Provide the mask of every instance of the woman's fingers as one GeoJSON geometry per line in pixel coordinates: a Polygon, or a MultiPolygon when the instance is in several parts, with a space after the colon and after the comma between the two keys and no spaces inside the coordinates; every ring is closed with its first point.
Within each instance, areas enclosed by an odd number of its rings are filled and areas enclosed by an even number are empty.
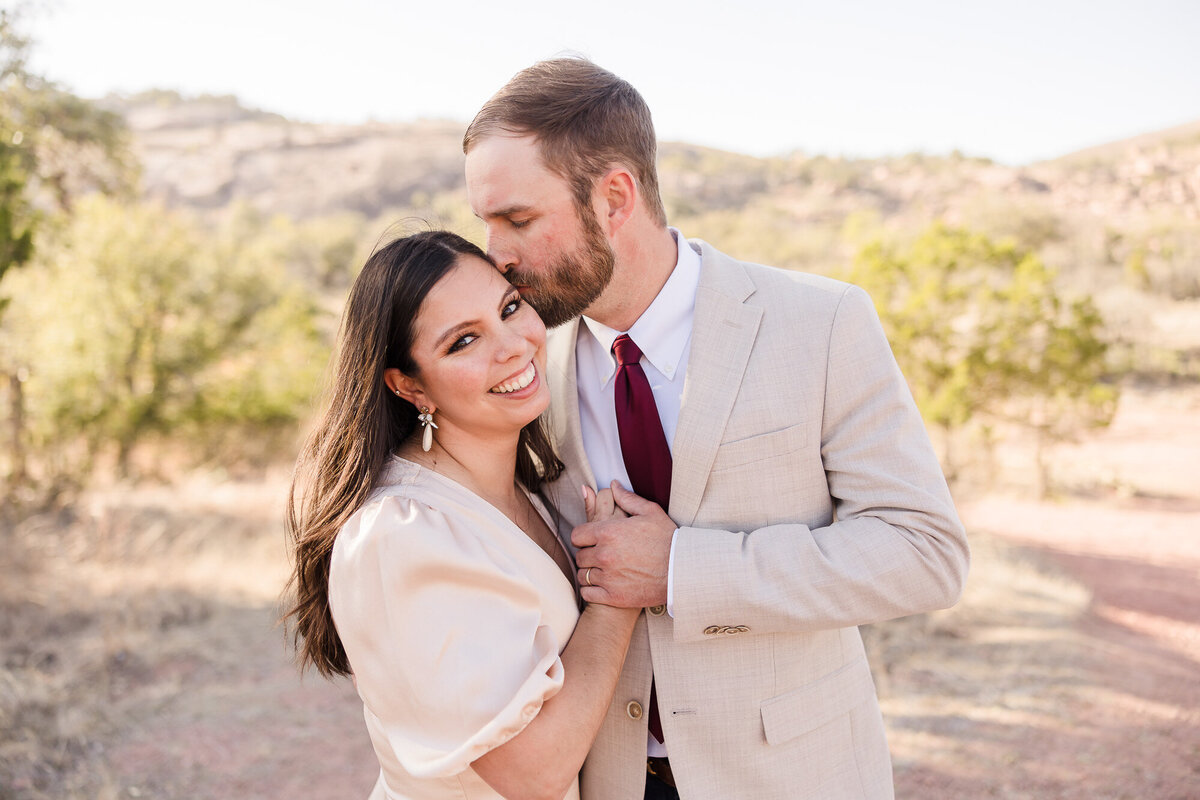
{"type": "Polygon", "coordinates": [[[596,494],[588,485],[583,485],[582,490],[587,520],[590,522],[596,520],[596,494]]]}
{"type": "Polygon", "coordinates": [[[597,492],[596,507],[596,519],[601,520],[609,519],[613,516],[616,509],[616,505],[612,490],[607,488],[597,492]]]}

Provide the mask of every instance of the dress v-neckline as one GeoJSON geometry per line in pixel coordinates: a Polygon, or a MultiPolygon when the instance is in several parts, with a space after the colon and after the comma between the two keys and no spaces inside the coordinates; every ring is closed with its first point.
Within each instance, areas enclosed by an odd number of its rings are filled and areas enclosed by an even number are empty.
{"type": "Polygon", "coordinates": [[[536,550],[553,565],[554,571],[570,584],[578,601],[580,590],[574,568],[574,559],[559,534],[548,509],[539,496],[529,491],[517,481],[517,486],[526,496],[536,513],[546,526],[556,543],[560,552],[565,556],[570,575],[564,572],[555,558],[543,548],[516,523],[491,502],[454,479],[423,465],[394,454],[391,459],[402,467],[406,467],[419,473],[427,473],[443,484],[480,502],[485,506],[521,539],[536,550]]]}

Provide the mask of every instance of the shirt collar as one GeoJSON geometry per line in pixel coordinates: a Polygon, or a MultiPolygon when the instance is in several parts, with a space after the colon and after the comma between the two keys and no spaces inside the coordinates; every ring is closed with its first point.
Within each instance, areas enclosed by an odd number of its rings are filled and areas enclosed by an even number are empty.
{"type": "MultiPolygon", "coordinates": [[[[650,305],[626,333],[638,345],[647,361],[669,380],[673,380],[676,372],[686,366],[681,361],[691,335],[696,293],[698,288],[701,268],[701,259],[677,228],[668,228],[677,245],[677,262],[667,281],[650,305]]],[[[584,315],[582,319],[598,347],[596,363],[600,374],[596,376],[603,388],[616,372],[616,362],[611,352],[613,342],[620,332],[584,315]]]]}

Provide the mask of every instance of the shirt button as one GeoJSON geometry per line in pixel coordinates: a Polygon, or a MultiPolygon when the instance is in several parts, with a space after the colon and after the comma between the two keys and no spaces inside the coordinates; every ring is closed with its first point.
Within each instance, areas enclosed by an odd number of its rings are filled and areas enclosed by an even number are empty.
{"type": "Polygon", "coordinates": [[[643,714],[643,709],[641,704],[638,701],[634,700],[628,703],[626,707],[627,714],[631,720],[639,720],[643,714]]]}
{"type": "Polygon", "coordinates": [[[706,635],[714,635],[722,632],[722,627],[713,625],[705,628],[703,632],[706,635]]]}
{"type": "Polygon", "coordinates": [[[647,609],[649,614],[655,616],[660,616],[665,613],[666,609],[665,605],[657,605],[647,609]]]}

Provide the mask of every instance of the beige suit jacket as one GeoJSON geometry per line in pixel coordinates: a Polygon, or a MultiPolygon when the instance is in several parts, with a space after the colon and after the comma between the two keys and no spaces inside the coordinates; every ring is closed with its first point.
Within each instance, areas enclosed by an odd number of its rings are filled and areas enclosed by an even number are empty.
{"type": "MultiPolygon", "coordinates": [[[[702,264],[682,406],[674,442],[670,515],[679,526],[673,561],[673,618],[654,607],[640,617],[614,698],[582,773],[583,800],[631,800],[643,798],[647,720],[638,710],[647,705],[653,673],[667,748],[682,799],[887,798],[893,795],[891,769],[882,720],[857,625],[951,606],[960,595],[970,561],[966,539],[928,436],[866,293],[831,279],[739,262],[694,239],[702,264]]],[[[551,491],[566,535],[586,518],[577,487],[594,483],[580,435],[575,361],[576,321],[553,331],[550,338],[551,432],[568,469],[551,491]]]]}

